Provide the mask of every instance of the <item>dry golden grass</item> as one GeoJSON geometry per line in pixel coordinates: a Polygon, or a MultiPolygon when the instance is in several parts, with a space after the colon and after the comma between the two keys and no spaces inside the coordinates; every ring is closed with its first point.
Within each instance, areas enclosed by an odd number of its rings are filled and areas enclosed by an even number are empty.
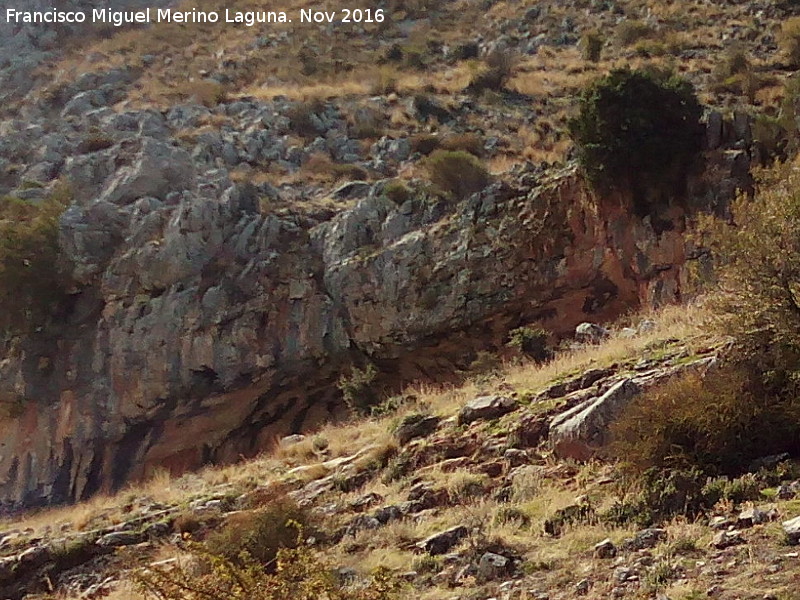
{"type": "Polygon", "coordinates": [[[711,315],[710,311],[703,301],[686,305],[666,307],[659,312],[645,313],[633,320],[651,318],[657,323],[652,331],[630,338],[624,338],[615,334],[603,344],[583,347],[575,350],[557,354],[553,360],[538,368],[526,366],[511,369],[505,376],[505,380],[516,389],[540,390],[557,377],[591,368],[605,366],[640,354],[648,346],[660,340],[677,338],[691,348],[703,346],[711,342],[710,337],[701,331],[701,325],[707,321],[711,315]]]}
{"type": "Polygon", "coordinates": [[[571,140],[567,139],[556,140],[550,139],[546,139],[541,142],[530,145],[522,152],[525,159],[534,163],[541,162],[556,163],[565,161],[568,152],[572,146],[571,140]]]}
{"type": "Polygon", "coordinates": [[[182,480],[173,479],[166,470],[159,470],[145,482],[132,485],[113,495],[99,495],[88,500],[72,505],[36,511],[16,518],[11,517],[0,519],[0,528],[31,529],[38,533],[50,528],[57,531],[62,525],[78,531],[89,530],[112,524],[121,523],[130,517],[130,508],[138,499],[145,499],[149,503],[176,504],[185,499],[191,490],[186,486],[181,484],[182,480]]]}
{"type": "MultiPolygon", "coordinates": [[[[469,381],[460,386],[432,386],[419,383],[406,391],[418,400],[389,417],[327,424],[298,444],[277,448],[274,452],[249,461],[224,467],[210,467],[198,473],[173,480],[166,471],[157,472],[149,481],[122,491],[114,496],[99,496],[72,506],[47,510],[0,522],[3,529],[30,528],[40,532],[46,527],[69,523],[76,529],[123,521],[127,515],[122,508],[137,498],[145,497],[154,502],[177,503],[202,494],[221,485],[233,485],[245,489],[277,479],[289,469],[305,466],[309,467],[295,476],[302,481],[310,481],[330,474],[333,470],[322,463],[353,455],[355,449],[374,448],[357,459],[363,464],[379,459],[393,448],[392,426],[411,411],[425,410],[444,416],[454,415],[466,401],[503,383],[517,390],[537,392],[557,378],[591,368],[617,363],[641,354],[646,347],[660,340],[678,338],[691,348],[703,347],[713,341],[699,330],[710,314],[701,302],[685,306],[670,306],[656,312],[632,316],[630,322],[652,317],[656,324],[654,330],[631,339],[614,335],[603,344],[583,347],[560,353],[551,361],[543,365],[506,365],[498,379],[488,382],[469,381]]],[[[533,520],[543,519],[551,511],[569,504],[579,492],[554,486],[548,481],[529,481],[521,481],[515,494],[533,520]]],[[[438,485],[458,491],[464,483],[483,477],[462,471],[447,473],[435,468],[426,471],[425,476],[438,485]]],[[[401,495],[396,483],[388,486],[374,481],[367,489],[399,499],[401,495]]],[[[448,513],[444,521],[456,523],[461,518],[457,511],[448,513]]],[[[425,531],[435,528],[431,523],[413,525],[425,531]]]]}
{"type": "Polygon", "coordinates": [[[123,580],[118,587],[117,587],[105,596],[106,600],[142,600],[141,593],[140,591],[136,589],[132,583],[123,580]]]}
{"type": "MultiPolygon", "coordinates": [[[[324,550],[332,564],[351,567],[365,575],[380,565],[399,573],[411,571],[421,564],[413,545],[428,536],[456,525],[466,525],[472,534],[455,549],[469,551],[491,540],[518,550],[541,589],[571,589],[576,573],[602,583],[607,579],[609,562],[593,557],[593,545],[608,537],[617,545],[634,534],[636,527],[567,523],[558,539],[544,535],[544,522],[557,511],[575,503],[578,497],[587,497],[599,513],[609,508],[620,490],[607,482],[614,468],[595,462],[578,467],[547,458],[539,463],[540,469],[514,478],[510,500],[500,504],[485,493],[473,493],[491,482],[487,477],[462,468],[451,470],[438,465],[417,471],[415,475],[435,488],[448,490],[452,505],[425,512],[416,518],[392,521],[378,531],[361,531],[324,550]]],[[[286,472],[301,466],[295,477],[302,484],[336,472],[324,463],[352,456],[356,449],[366,449],[355,461],[363,467],[393,449],[392,427],[409,411],[426,410],[446,417],[455,413],[467,399],[502,384],[518,389],[537,391],[558,378],[588,368],[631,360],[656,342],[676,337],[695,350],[714,341],[699,330],[710,312],[700,303],[629,316],[620,325],[633,325],[648,317],[656,322],[655,330],[630,339],[615,335],[601,345],[579,347],[562,353],[545,365],[506,365],[497,379],[468,382],[458,388],[418,385],[407,391],[418,399],[392,416],[327,424],[300,442],[243,463],[222,468],[213,467],[175,481],[163,473],[156,474],[148,484],[112,498],[101,498],[71,508],[44,512],[27,521],[40,527],[62,519],[93,515],[104,510],[119,513],[119,505],[134,496],[171,497],[173,501],[184,500],[226,484],[242,491],[285,479],[286,472]]],[[[334,491],[325,497],[326,505],[335,504],[346,509],[326,518],[332,529],[345,526],[354,515],[345,508],[365,494],[374,492],[382,496],[373,508],[398,503],[406,499],[408,479],[386,483],[375,477],[360,489],[348,492],[334,491]]],[[[658,562],[693,558],[695,549],[706,550],[712,532],[705,525],[677,519],[666,525],[670,538],[651,551],[658,562]]],[[[434,600],[453,591],[435,584],[416,591],[419,598],[434,600]]],[[[123,584],[110,598],[130,600],[137,595],[123,584]]],[[[157,554],[161,560],[180,555],[178,549],[165,544],[157,554]]],[[[761,558],[746,566],[754,575],[764,566],[761,558]]],[[[477,582],[467,582],[460,592],[483,590],[477,582]]],[[[593,599],[608,591],[599,583],[593,599]]],[[[669,589],[681,592],[685,589],[676,584],[669,589]]],[[[747,581],[739,573],[737,583],[747,581]]]]}
{"type": "Polygon", "coordinates": [[[518,156],[502,154],[492,158],[485,162],[490,173],[494,175],[498,175],[509,171],[522,162],[518,156]]]}
{"type": "MultiPolygon", "coordinates": [[[[592,368],[607,366],[641,354],[646,347],[660,340],[675,338],[682,340],[691,348],[705,346],[713,341],[700,327],[710,317],[710,312],[703,301],[687,305],[669,306],[657,311],[649,311],[630,317],[627,321],[634,323],[650,318],[655,321],[656,327],[650,332],[631,338],[624,338],[613,332],[610,339],[601,344],[585,346],[558,353],[554,359],[542,365],[528,363],[521,365],[507,364],[502,370],[498,380],[490,384],[495,386],[502,382],[517,390],[538,392],[558,378],[592,368]]],[[[447,415],[453,414],[469,399],[486,391],[487,384],[469,381],[458,387],[438,387],[426,385],[412,386],[407,392],[416,396],[426,408],[436,414],[447,415]]],[[[415,406],[404,411],[416,410],[415,406]]]]}
{"type": "Polygon", "coordinates": [[[98,516],[117,509],[121,503],[120,497],[100,495],[74,505],[35,511],[18,518],[8,517],[0,519],[0,529],[31,529],[37,532],[42,532],[45,528],[50,527],[57,529],[62,525],[69,523],[77,530],[82,530],[94,519],[98,516]]]}
{"type": "Polygon", "coordinates": [[[242,90],[242,95],[251,96],[261,99],[268,100],[281,96],[300,101],[327,100],[325,99],[367,95],[370,88],[369,81],[353,77],[334,82],[324,83],[295,84],[289,83],[273,85],[263,84],[248,87],[242,90]]]}

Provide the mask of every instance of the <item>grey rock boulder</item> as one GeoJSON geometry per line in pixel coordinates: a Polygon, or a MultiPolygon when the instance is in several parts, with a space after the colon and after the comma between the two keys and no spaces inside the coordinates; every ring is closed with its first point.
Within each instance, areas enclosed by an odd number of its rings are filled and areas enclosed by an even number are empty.
{"type": "Polygon", "coordinates": [[[748,528],[759,524],[766,523],[772,520],[777,516],[777,512],[773,509],[767,510],[757,507],[752,507],[741,511],[737,518],[736,525],[739,528],[748,528]]]}
{"type": "Polygon", "coordinates": [[[607,441],[608,427],[641,391],[642,387],[631,379],[625,379],[612,386],[607,392],[597,399],[588,401],[557,417],[551,422],[549,438],[555,453],[561,458],[570,458],[583,461],[590,459],[607,441]]]}
{"type": "Polygon", "coordinates": [[[403,419],[395,431],[395,435],[400,445],[404,445],[414,439],[427,436],[435,431],[440,421],[440,417],[412,414],[403,419]]]}
{"type": "Polygon", "coordinates": [[[788,542],[793,545],[800,544],[800,515],[787,521],[783,522],[782,526],[787,538],[788,542]]]}
{"type": "Polygon", "coordinates": [[[73,270],[73,277],[77,283],[87,284],[107,266],[116,248],[124,239],[124,230],[127,224],[126,215],[115,205],[101,200],[88,206],[72,205],[62,215],[59,222],[59,238],[61,247],[73,270]]]}
{"type": "Polygon", "coordinates": [[[606,539],[598,543],[594,547],[594,556],[601,559],[606,559],[613,558],[617,555],[617,550],[614,544],[610,539],[606,538],[606,539]]]}
{"type": "Polygon", "coordinates": [[[96,544],[101,547],[107,548],[111,548],[132,545],[139,543],[143,540],[143,535],[130,531],[120,531],[106,534],[97,540],[96,544]]]}
{"type": "Polygon", "coordinates": [[[608,330],[599,325],[593,323],[585,322],[578,325],[575,330],[575,335],[577,340],[586,343],[598,343],[609,336],[608,330]]]}
{"type": "Polygon", "coordinates": [[[481,420],[494,419],[513,411],[518,407],[517,401],[509,397],[498,395],[490,395],[475,398],[466,404],[459,413],[458,418],[458,424],[468,424],[474,421],[481,420]]]}
{"type": "Polygon", "coordinates": [[[666,530],[661,528],[652,527],[638,531],[633,538],[627,539],[622,545],[625,550],[630,550],[637,551],[652,548],[667,539],[668,535],[666,530]]]}
{"type": "Polygon", "coordinates": [[[778,487],[777,491],[777,495],[778,499],[785,500],[789,500],[794,498],[800,494],[800,481],[794,481],[794,482],[782,484],[778,487]]]}
{"type": "Polygon", "coordinates": [[[723,549],[738,545],[746,544],[746,541],[738,530],[730,530],[728,531],[722,531],[715,535],[711,542],[711,546],[717,549],[723,549]]]}
{"type": "Polygon", "coordinates": [[[431,555],[438,555],[445,554],[469,534],[466,527],[462,526],[457,526],[433,535],[418,543],[417,547],[431,555]]]}
{"type": "Polygon", "coordinates": [[[364,181],[353,181],[341,185],[337,189],[332,192],[332,197],[340,200],[358,198],[363,198],[367,196],[372,188],[372,184],[364,181]]]}
{"type": "Polygon", "coordinates": [[[706,127],[707,147],[710,151],[716,149],[721,145],[723,138],[723,117],[721,113],[715,110],[709,112],[706,127]]]}
{"type": "Polygon", "coordinates": [[[117,158],[117,164],[121,164],[111,180],[107,182],[99,200],[121,205],[128,204],[142,197],[154,197],[163,200],[169,192],[188,190],[194,187],[195,179],[195,172],[191,157],[186,151],[151,138],[144,138],[121,143],[121,151],[117,158]]]}
{"type": "Polygon", "coordinates": [[[480,581],[488,581],[500,578],[508,573],[509,567],[513,564],[507,557],[491,552],[486,552],[480,557],[477,568],[477,576],[480,581]]]}

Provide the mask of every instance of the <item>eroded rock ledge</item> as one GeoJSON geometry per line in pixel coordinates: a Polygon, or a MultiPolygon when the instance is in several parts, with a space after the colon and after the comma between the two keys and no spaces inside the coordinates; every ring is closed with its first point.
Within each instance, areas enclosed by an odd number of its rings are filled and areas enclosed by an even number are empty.
{"type": "MultiPolygon", "coordinates": [[[[687,282],[686,262],[703,256],[685,241],[686,213],[679,205],[664,208],[658,218],[634,216],[625,197],[594,199],[572,166],[555,172],[524,166],[459,204],[419,195],[397,206],[382,194],[382,183],[371,185],[353,207],[319,219],[261,211],[253,188],[233,184],[218,161],[183,149],[170,138],[171,120],[185,114],[176,109],[166,117],[150,112],[100,115],[114,145],[88,154],[55,148],[70,144],[71,134],[42,137],[60,178],[71,180],[77,198],[61,219],[61,242],[77,283],[69,315],[56,327],[3,347],[0,378],[3,394],[26,399],[22,414],[0,421],[0,499],[6,508],[75,501],[143,477],[162,466],[176,472],[257,453],[280,435],[304,429],[340,408],[335,378],[351,364],[375,363],[392,385],[424,378],[447,378],[470,363],[476,351],[500,348],[509,329],[534,322],[559,333],[585,320],[603,321],[641,304],[680,300],[687,282]]],[[[3,138],[2,156],[20,156],[36,146],[31,127],[3,138]]],[[[707,206],[729,195],[730,180],[699,185],[693,192],[707,206]]],[[[41,153],[20,160],[33,165],[41,153]]]]}

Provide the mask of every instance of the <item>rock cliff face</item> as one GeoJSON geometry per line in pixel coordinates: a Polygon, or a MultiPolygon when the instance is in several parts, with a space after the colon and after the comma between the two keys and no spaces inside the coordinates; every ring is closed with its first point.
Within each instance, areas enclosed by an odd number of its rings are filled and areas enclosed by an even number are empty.
{"type": "MultiPolygon", "coordinates": [[[[101,176],[103,187],[83,196],[94,200],[71,207],[61,221],[64,246],[75,260],[75,276],[86,286],[76,295],[74,313],[55,336],[32,339],[11,349],[2,366],[2,378],[29,401],[20,417],[0,423],[2,497],[12,505],[67,501],[118,487],[163,465],[177,471],[253,453],[278,435],[305,427],[335,407],[334,373],[354,358],[365,357],[392,368],[400,379],[436,374],[462,364],[475,347],[497,345],[509,328],[534,320],[561,332],[584,320],[609,318],[643,301],[673,301],[681,295],[686,255],[679,211],[674,214],[675,229],[656,235],[648,223],[631,217],[624,206],[597,206],[573,172],[564,173],[529,191],[499,184],[455,208],[436,211],[410,201],[398,208],[376,192],[329,222],[309,229],[290,221],[258,214],[252,198],[223,178],[213,182],[195,177],[183,152],[146,139],[129,148],[112,148],[107,157],[126,155],[131,160],[101,176]]],[[[92,157],[93,170],[103,167],[105,157],[92,157]]]]}
{"type": "MultiPolygon", "coordinates": [[[[473,360],[478,350],[501,348],[510,328],[536,322],[559,335],[585,320],[605,320],[643,303],[672,302],[685,294],[688,261],[700,256],[684,239],[686,216],[679,206],[665,207],[657,217],[635,217],[626,198],[594,198],[571,166],[556,172],[529,165],[518,167],[480,193],[456,204],[419,191],[398,206],[382,194],[384,183],[351,185],[330,197],[342,206],[321,210],[265,210],[260,203],[265,197],[300,205],[319,190],[233,184],[228,170],[237,165],[277,164],[292,171],[322,149],[336,160],[358,161],[375,172],[393,173],[410,156],[407,139],[383,139],[367,152],[347,136],[347,119],[330,104],[311,118],[323,135],[300,148],[287,136],[289,103],[242,100],[216,107],[178,106],[162,113],[149,110],[117,112],[107,106],[112,91],[126,86],[125,71],[114,70],[77,81],[46,106],[29,105],[26,119],[0,122],[0,191],[34,202],[57,180],[70,182],[75,198],[60,220],[60,241],[75,283],[69,306],[57,323],[27,338],[6,341],[0,351],[0,393],[21,409],[0,420],[0,499],[7,508],[71,501],[120,487],[165,466],[176,473],[212,461],[231,461],[270,445],[275,436],[304,429],[341,408],[335,380],[352,365],[375,364],[388,384],[398,385],[420,378],[450,378],[473,360]],[[179,144],[177,133],[224,116],[236,127],[201,133],[179,144]],[[349,193],[361,194],[358,202],[343,199],[349,193]]],[[[710,207],[727,197],[743,153],[717,151],[726,159],[723,181],[692,190],[693,201],[710,207]]]]}

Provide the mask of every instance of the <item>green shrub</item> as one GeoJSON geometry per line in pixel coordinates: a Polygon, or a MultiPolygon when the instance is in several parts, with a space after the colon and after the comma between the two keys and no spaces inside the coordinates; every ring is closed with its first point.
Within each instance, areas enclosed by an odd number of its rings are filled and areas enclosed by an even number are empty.
{"type": "Polygon", "coordinates": [[[422,575],[437,573],[441,571],[443,567],[443,561],[441,556],[433,556],[427,553],[414,558],[412,562],[412,570],[422,575]]]}
{"type": "Polygon", "coordinates": [[[751,473],[747,473],[738,478],[730,479],[726,476],[714,478],[707,481],[702,491],[705,498],[706,504],[710,507],[721,501],[728,501],[736,505],[746,502],[759,500],[762,497],[760,493],[763,486],[756,475],[751,473]]]}
{"type": "Polygon", "coordinates": [[[321,68],[320,57],[316,50],[315,50],[307,44],[303,44],[303,46],[297,51],[296,58],[300,66],[301,73],[306,76],[311,76],[317,74],[321,68]]]}
{"type": "Polygon", "coordinates": [[[0,332],[15,334],[29,331],[45,324],[57,306],[66,299],[69,282],[68,274],[60,261],[60,251],[58,241],[58,220],[65,207],[67,194],[58,191],[58,196],[36,204],[8,197],[0,198],[0,332]]]}
{"type": "MultiPolygon", "coordinates": [[[[706,243],[710,246],[718,263],[719,293],[715,295],[718,330],[734,337],[737,354],[749,367],[756,385],[755,393],[761,398],[783,398],[784,410],[787,414],[796,408],[794,399],[800,390],[800,303],[798,295],[800,283],[800,175],[792,165],[781,165],[760,174],[755,199],[739,198],[731,205],[731,224],[710,218],[701,221],[706,243]]],[[[768,425],[758,427],[760,431],[768,430],[768,425]]],[[[769,455],[770,444],[762,450],[769,455]]]]}
{"type": "Polygon", "coordinates": [[[316,434],[312,439],[312,450],[317,454],[323,454],[328,450],[330,442],[326,437],[320,434],[316,434]]]}
{"type": "Polygon", "coordinates": [[[503,366],[502,360],[496,353],[485,351],[478,351],[468,367],[469,371],[481,376],[491,377],[497,374],[503,366]]]}
{"type": "Polygon", "coordinates": [[[713,74],[714,83],[713,87],[715,91],[733,93],[745,96],[751,104],[755,101],[757,93],[767,82],[755,72],[749,57],[744,47],[739,44],[733,44],[726,49],[722,58],[715,68],[713,74]]]}
{"type": "Polygon", "coordinates": [[[723,80],[735,74],[746,72],[752,69],[752,65],[749,57],[743,45],[736,43],[729,46],[724,52],[722,58],[713,71],[716,79],[723,80]]]}
{"type": "Polygon", "coordinates": [[[257,510],[239,513],[229,517],[222,528],[208,536],[205,542],[209,552],[244,567],[250,559],[272,570],[279,550],[298,547],[301,532],[309,526],[309,513],[287,496],[281,496],[272,500],[264,507],[257,510]]]}
{"type": "Polygon", "coordinates": [[[631,512],[636,515],[635,523],[643,526],[679,515],[694,517],[711,507],[703,493],[703,489],[707,478],[700,470],[692,468],[686,469],[669,469],[651,468],[642,473],[638,480],[640,490],[632,504],[636,508],[631,512]]]}
{"type": "Polygon", "coordinates": [[[767,166],[775,160],[785,160],[787,156],[787,151],[790,141],[789,133],[785,127],[781,118],[759,113],[755,117],[751,126],[753,139],[754,143],[761,149],[761,166],[767,166]]]}
{"type": "Polygon", "coordinates": [[[713,509],[717,503],[724,501],[736,505],[760,499],[763,484],[759,477],[749,473],[737,478],[720,477],[712,478],[696,467],[686,468],[666,468],[654,467],[637,474],[626,482],[626,492],[633,490],[624,500],[618,501],[599,516],[600,520],[610,525],[620,526],[633,523],[643,527],[679,516],[694,518],[713,509]]]}
{"type": "Polygon", "coordinates": [[[557,537],[563,533],[564,529],[571,525],[592,525],[597,523],[598,516],[594,508],[589,503],[583,502],[583,503],[571,505],[556,511],[549,517],[544,522],[543,526],[545,533],[557,537]]]}
{"type": "Polygon", "coordinates": [[[523,353],[532,359],[537,362],[543,362],[549,359],[553,355],[548,346],[548,339],[549,335],[547,331],[539,327],[520,327],[509,332],[509,341],[507,345],[523,353]]]}
{"type": "Polygon", "coordinates": [[[353,368],[349,377],[342,376],[339,380],[338,387],[342,394],[343,400],[350,409],[359,414],[364,415],[369,414],[370,410],[373,406],[377,405],[380,398],[376,388],[376,381],[378,373],[374,365],[370,364],[364,370],[354,367],[353,368]]]}
{"type": "Polygon", "coordinates": [[[410,69],[419,70],[425,69],[427,65],[426,52],[420,48],[412,47],[407,47],[404,52],[404,65],[410,69]]]}
{"type": "Polygon", "coordinates": [[[668,544],[668,554],[675,556],[685,556],[702,555],[704,550],[698,546],[698,540],[693,537],[683,536],[675,539],[668,544]]]}
{"type": "Polygon", "coordinates": [[[595,31],[591,31],[584,34],[581,39],[580,45],[583,59],[592,62],[599,62],[601,57],[604,40],[600,34],[595,31]]]}
{"type": "Polygon", "coordinates": [[[688,171],[702,150],[705,132],[701,123],[702,109],[690,83],[676,76],[624,69],[618,69],[592,83],[579,96],[579,115],[569,121],[570,133],[577,146],[578,158],[591,184],[602,190],[614,188],[632,192],[635,208],[639,214],[649,214],[654,208],[653,192],[657,198],[684,191],[688,171]]]}
{"type": "Polygon", "coordinates": [[[490,182],[489,173],[478,158],[465,151],[457,151],[437,150],[426,160],[426,165],[431,182],[440,190],[455,200],[460,201],[485,188],[490,182]]]}
{"type": "Polygon", "coordinates": [[[409,140],[412,152],[419,153],[426,156],[440,148],[441,142],[441,138],[438,136],[430,134],[417,134],[410,137],[409,140]]]}

